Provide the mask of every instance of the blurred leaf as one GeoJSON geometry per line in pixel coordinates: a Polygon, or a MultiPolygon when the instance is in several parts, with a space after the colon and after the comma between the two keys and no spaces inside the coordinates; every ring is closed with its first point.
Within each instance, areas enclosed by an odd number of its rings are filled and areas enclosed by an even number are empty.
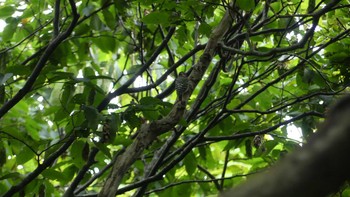
{"type": "Polygon", "coordinates": [[[155,11],[151,13],[142,18],[142,21],[147,24],[154,24],[165,25],[169,24],[169,13],[160,11],[155,11]]]}
{"type": "Polygon", "coordinates": [[[153,121],[159,119],[159,112],[156,110],[152,108],[144,108],[142,111],[142,113],[145,118],[145,119],[153,121]]]}
{"type": "Polygon", "coordinates": [[[248,11],[254,8],[255,4],[254,0],[237,0],[236,3],[238,6],[240,8],[246,11],[248,11]]]}
{"type": "Polygon", "coordinates": [[[71,83],[65,83],[61,97],[61,102],[63,105],[63,106],[67,107],[71,101],[71,100],[73,97],[74,91],[75,93],[75,88],[73,84],[71,83]]]}
{"type": "Polygon", "coordinates": [[[114,38],[110,37],[101,37],[93,39],[94,44],[97,44],[95,45],[104,52],[106,53],[110,52],[114,52],[116,48],[116,40],[114,38]]]}
{"type": "Polygon", "coordinates": [[[14,75],[12,73],[8,73],[4,74],[4,75],[0,73],[0,85],[1,85],[5,84],[8,79],[9,79],[14,75]]]}
{"type": "Polygon", "coordinates": [[[90,67],[85,67],[83,70],[83,74],[84,78],[89,78],[95,76],[95,71],[90,67]]]}
{"type": "Polygon", "coordinates": [[[109,158],[112,159],[112,157],[110,151],[105,144],[96,142],[97,143],[94,143],[97,148],[105,155],[109,158]]]}
{"type": "Polygon", "coordinates": [[[86,161],[88,160],[89,153],[90,151],[89,145],[86,141],[85,143],[81,153],[82,155],[83,160],[86,161]]]}
{"type": "Polygon", "coordinates": [[[16,179],[21,177],[21,174],[17,172],[10,172],[12,173],[5,174],[0,177],[0,180],[10,179],[14,179],[12,178],[16,179]]]}
{"type": "Polygon", "coordinates": [[[10,41],[14,35],[18,25],[18,21],[16,19],[12,19],[10,23],[6,25],[2,33],[2,40],[6,42],[6,41],[10,41]]]}
{"type": "Polygon", "coordinates": [[[189,176],[193,176],[193,174],[196,170],[197,166],[196,158],[192,151],[188,153],[184,159],[184,163],[186,171],[189,176]]]}
{"type": "Polygon", "coordinates": [[[91,28],[88,24],[84,23],[82,24],[81,24],[74,29],[75,30],[75,34],[76,36],[80,36],[86,34],[88,34],[90,32],[91,28]]]}
{"type": "Polygon", "coordinates": [[[210,25],[204,22],[200,24],[199,29],[198,29],[200,33],[206,35],[206,36],[210,36],[212,28],[210,25]]]}
{"type": "Polygon", "coordinates": [[[6,150],[2,142],[0,142],[0,167],[2,167],[6,162],[7,157],[6,150]]]}
{"type": "Polygon", "coordinates": [[[252,141],[249,139],[248,138],[245,142],[245,150],[248,158],[251,158],[252,156],[252,141]]]}
{"type": "Polygon", "coordinates": [[[74,165],[71,165],[67,167],[62,171],[64,172],[62,172],[67,179],[68,180],[72,180],[76,174],[80,169],[74,165]]]}
{"type": "Polygon", "coordinates": [[[104,29],[104,25],[98,15],[95,14],[91,16],[90,21],[90,25],[89,25],[93,30],[100,31],[104,29]]]}
{"type": "Polygon", "coordinates": [[[199,147],[198,148],[201,158],[205,161],[207,159],[206,148],[205,148],[201,146],[199,147]]]}
{"type": "Polygon", "coordinates": [[[104,20],[109,28],[113,30],[114,29],[116,24],[116,20],[112,13],[107,9],[105,9],[102,11],[103,17],[104,15],[104,20]]]}
{"type": "Polygon", "coordinates": [[[16,155],[16,161],[18,165],[24,164],[30,160],[35,158],[36,155],[27,147],[25,145],[20,152],[16,155]]]}
{"type": "Polygon", "coordinates": [[[48,179],[52,180],[56,180],[60,182],[64,183],[68,181],[67,178],[68,177],[65,177],[63,173],[52,169],[47,169],[42,172],[42,176],[48,179]]]}
{"type": "Polygon", "coordinates": [[[88,123],[88,128],[92,129],[94,132],[97,129],[100,119],[99,113],[97,109],[95,107],[91,106],[85,106],[84,108],[84,112],[86,119],[88,123]]]}
{"type": "Polygon", "coordinates": [[[3,6],[5,7],[1,7],[0,10],[0,18],[6,18],[12,15],[15,11],[16,10],[15,7],[11,6],[3,6]]]}
{"type": "Polygon", "coordinates": [[[140,104],[143,105],[149,105],[154,106],[162,102],[161,101],[161,100],[157,98],[151,97],[144,97],[140,99],[140,104]]]}
{"type": "Polygon", "coordinates": [[[70,149],[70,153],[72,158],[72,160],[74,163],[78,168],[82,167],[85,163],[85,162],[83,158],[83,151],[85,144],[86,143],[82,140],[76,140],[72,145],[70,149]]]}
{"type": "Polygon", "coordinates": [[[140,126],[141,125],[141,121],[139,117],[137,116],[136,116],[135,112],[131,111],[132,110],[128,110],[123,113],[123,118],[129,126],[132,131],[135,128],[140,126]]]}

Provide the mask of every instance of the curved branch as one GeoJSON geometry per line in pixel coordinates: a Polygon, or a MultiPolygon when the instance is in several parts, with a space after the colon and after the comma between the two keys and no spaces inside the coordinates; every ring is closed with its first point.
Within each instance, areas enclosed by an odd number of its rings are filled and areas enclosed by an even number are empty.
{"type": "Polygon", "coordinates": [[[25,84],[18,92],[15,96],[1,107],[0,112],[0,119],[13,107],[29,92],[30,92],[32,87],[39,75],[41,71],[44,67],[46,63],[50,56],[54,51],[65,39],[69,37],[77,23],[79,16],[77,12],[75,3],[73,0],[69,0],[71,6],[73,18],[71,23],[69,26],[66,31],[60,34],[52,40],[37,63],[32,73],[29,78],[25,84]]]}
{"type": "MultiPolygon", "coordinates": [[[[124,154],[119,158],[121,162],[116,162],[99,195],[104,197],[106,196],[111,197],[116,195],[120,182],[127,171],[140,155],[147,146],[158,136],[174,127],[183,115],[187,101],[190,95],[203,76],[216,52],[217,45],[218,43],[231,25],[232,21],[230,10],[228,9],[220,23],[213,31],[207,44],[203,54],[198,62],[194,67],[189,77],[189,86],[187,95],[183,95],[184,102],[177,102],[169,114],[162,119],[149,123],[144,123],[141,127],[135,140],[126,150],[124,154]]],[[[142,69],[134,77],[127,82],[123,88],[122,87],[109,95],[101,104],[98,108],[100,110],[104,108],[112,98],[120,93],[120,91],[127,87],[128,83],[132,83],[137,76],[143,72],[142,69]]]]}
{"type": "MultiPolygon", "coordinates": [[[[201,50],[205,48],[206,45],[199,45],[185,55],[178,61],[175,63],[165,71],[165,73],[158,79],[153,84],[141,87],[135,88],[128,88],[123,92],[127,93],[131,93],[149,90],[159,85],[164,81],[165,81],[170,74],[178,67],[182,64],[188,59],[196,53],[201,50]]],[[[164,93],[169,91],[166,90],[158,95],[157,94],[157,98],[164,98],[164,97],[169,94],[164,93]]],[[[172,90],[171,93],[174,89],[174,84],[168,87],[172,87],[171,90],[172,90]]]]}
{"type": "Polygon", "coordinates": [[[267,133],[272,131],[284,125],[286,125],[295,121],[299,120],[308,116],[314,116],[323,117],[323,115],[322,114],[317,112],[311,111],[312,112],[307,112],[300,115],[294,117],[286,121],[281,122],[273,126],[263,130],[255,132],[241,133],[235,134],[231,136],[218,136],[204,137],[203,136],[202,141],[214,141],[216,142],[226,140],[230,140],[239,139],[247,137],[251,137],[257,135],[267,134],[267,133]]]}
{"type": "Polygon", "coordinates": [[[19,184],[13,186],[5,193],[3,197],[10,197],[14,195],[16,193],[24,189],[26,185],[30,183],[32,181],[39,175],[48,167],[61,155],[65,152],[74,141],[75,140],[75,136],[73,135],[71,135],[65,143],[55,152],[48,157],[43,164],[39,165],[35,170],[27,175],[26,176],[19,184]]]}
{"type": "Polygon", "coordinates": [[[120,95],[120,94],[125,93],[125,90],[135,81],[137,77],[147,70],[149,67],[158,56],[161,52],[166,46],[175,31],[175,27],[171,27],[169,30],[168,34],[161,44],[160,45],[155,51],[147,62],[143,65],[141,69],[140,69],[134,74],[132,78],[131,78],[120,87],[116,90],[113,92],[108,94],[107,97],[105,97],[104,101],[103,99],[97,108],[100,111],[102,111],[109,103],[113,98],[120,95]]]}

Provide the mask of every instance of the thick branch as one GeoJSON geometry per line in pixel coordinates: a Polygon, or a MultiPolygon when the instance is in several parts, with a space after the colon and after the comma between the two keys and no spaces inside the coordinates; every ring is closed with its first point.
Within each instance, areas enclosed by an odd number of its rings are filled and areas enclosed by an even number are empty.
{"type": "MultiPolygon", "coordinates": [[[[154,122],[142,124],[137,137],[131,145],[127,148],[125,152],[114,165],[110,175],[102,189],[99,195],[104,197],[106,196],[110,197],[115,196],[120,183],[124,175],[129,168],[142,153],[145,148],[159,135],[169,130],[175,126],[183,115],[184,113],[187,100],[192,92],[203,76],[215,54],[218,43],[231,25],[232,21],[230,10],[227,10],[222,20],[218,26],[213,32],[199,61],[195,66],[189,78],[190,82],[190,86],[187,95],[184,95],[185,102],[177,102],[170,113],[162,119],[154,122]]],[[[102,103],[99,107],[99,109],[103,109],[106,103],[102,103]]],[[[118,92],[116,91],[109,96],[114,97],[118,92]]]]}
{"type": "Polygon", "coordinates": [[[310,140],[305,146],[291,154],[267,172],[258,175],[239,187],[225,193],[220,197],[227,197],[231,196],[240,197],[268,197],[273,196],[296,197],[294,196],[302,197],[317,196],[321,197],[337,191],[344,181],[350,178],[350,158],[347,156],[350,151],[350,124],[349,120],[350,112],[350,96],[347,96],[336,105],[333,108],[323,126],[310,140]]]}

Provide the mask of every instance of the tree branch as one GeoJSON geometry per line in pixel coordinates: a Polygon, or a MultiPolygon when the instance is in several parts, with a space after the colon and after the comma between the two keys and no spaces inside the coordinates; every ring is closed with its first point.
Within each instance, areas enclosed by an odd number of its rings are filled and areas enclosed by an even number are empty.
{"type": "Polygon", "coordinates": [[[307,112],[294,117],[290,119],[279,123],[266,129],[254,132],[242,133],[234,134],[230,136],[218,136],[204,137],[203,136],[202,141],[214,141],[216,142],[224,140],[232,140],[239,139],[247,137],[251,137],[257,135],[265,134],[274,130],[280,127],[281,126],[291,123],[306,117],[309,116],[317,116],[322,117],[322,114],[316,112],[310,111],[312,112],[307,112]]]}
{"type": "MultiPolygon", "coordinates": [[[[144,123],[141,127],[136,138],[132,144],[128,147],[123,155],[121,155],[120,161],[114,165],[110,175],[106,181],[99,195],[105,197],[110,197],[115,196],[121,180],[122,178],[129,168],[141,154],[146,147],[159,135],[169,130],[175,126],[183,115],[187,101],[196,86],[202,78],[216,52],[217,43],[219,42],[231,25],[232,21],[230,10],[228,9],[219,25],[214,29],[207,44],[203,54],[198,63],[194,67],[192,72],[189,77],[190,85],[187,96],[185,94],[183,100],[186,102],[177,102],[169,114],[165,117],[159,120],[149,123],[144,123]]],[[[109,101],[107,98],[99,107],[100,110],[105,107],[109,101]]],[[[115,91],[108,96],[109,100],[119,93],[119,91],[115,91]]]]}
{"type": "Polygon", "coordinates": [[[166,46],[175,31],[175,27],[171,27],[169,30],[168,34],[161,44],[160,45],[155,51],[147,62],[143,65],[141,69],[140,69],[134,74],[132,78],[131,78],[123,84],[123,85],[113,92],[109,93],[105,99],[101,101],[101,102],[97,108],[100,111],[102,111],[109,103],[114,97],[118,96],[123,93],[125,93],[125,90],[135,81],[137,77],[147,70],[149,67],[158,56],[161,52],[166,46]]]}
{"type": "Polygon", "coordinates": [[[53,26],[54,31],[53,32],[53,36],[54,38],[58,36],[59,34],[59,26],[60,10],[60,0],[56,0],[55,3],[54,15],[53,26]]]}
{"type": "Polygon", "coordinates": [[[231,196],[240,197],[268,197],[273,196],[296,197],[294,196],[303,197],[316,196],[321,197],[337,191],[344,181],[350,178],[350,158],[347,156],[350,151],[350,124],[349,120],[350,112],[350,96],[346,96],[332,108],[327,116],[328,117],[321,128],[312,136],[308,143],[281,161],[266,172],[258,175],[244,184],[222,194],[221,197],[227,197],[231,196]]]}
{"type": "Polygon", "coordinates": [[[26,185],[30,183],[32,181],[39,175],[56,160],[59,156],[65,152],[74,141],[75,140],[75,136],[73,135],[71,135],[68,139],[57,151],[52,154],[40,165],[32,172],[25,176],[25,178],[18,184],[13,186],[5,193],[3,197],[10,197],[14,195],[16,193],[24,189],[26,185]]]}
{"type": "Polygon", "coordinates": [[[77,12],[75,3],[73,0],[69,0],[72,11],[73,18],[71,23],[65,32],[64,32],[60,34],[52,40],[37,63],[32,73],[29,78],[25,84],[18,92],[15,96],[1,107],[0,112],[0,119],[14,106],[29,92],[30,92],[32,87],[35,82],[41,71],[44,67],[46,63],[50,56],[54,51],[65,39],[69,37],[77,23],[79,16],[77,12]]]}

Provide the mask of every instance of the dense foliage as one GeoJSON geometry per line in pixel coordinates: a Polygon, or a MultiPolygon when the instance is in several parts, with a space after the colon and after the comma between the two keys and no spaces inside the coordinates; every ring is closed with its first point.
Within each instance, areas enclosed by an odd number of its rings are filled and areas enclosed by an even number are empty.
{"type": "MultiPolygon", "coordinates": [[[[186,111],[173,127],[155,138],[139,155],[135,153],[135,159],[125,172],[118,175],[122,177],[117,193],[127,195],[135,193],[139,196],[146,194],[157,196],[209,196],[239,184],[252,174],[260,172],[303,143],[307,142],[306,138],[314,132],[329,106],[337,96],[345,92],[349,82],[350,38],[350,2],[346,0],[235,0],[231,2],[212,0],[203,1],[193,0],[138,0],[134,1],[118,0],[81,0],[21,1],[7,0],[0,3],[0,66],[0,195],[39,196],[67,196],[89,194],[96,195],[100,192],[115,163],[119,163],[126,148],[132,146],[140,131],[165,117],[172,119],[172,112],[178,102],[174,82],[179,72],[185,71],[190,79],[200,77],[185,103],[186,111]],[[215,45],[208,44],[221,29],[224,33],[215,45]],[[225,17],[231,20],[226,30],[220,24],[225,17]],[[195,66],[208,59],[208,68],[195,66]],[[291,139],[291,134],[300,132],[300,139],[291,139]],[[204,51],[211,51],[214,55],[209,57],[204,51]]],[[[344,187],[343,195],[349,195],[350,191],[344,187]]]]}

